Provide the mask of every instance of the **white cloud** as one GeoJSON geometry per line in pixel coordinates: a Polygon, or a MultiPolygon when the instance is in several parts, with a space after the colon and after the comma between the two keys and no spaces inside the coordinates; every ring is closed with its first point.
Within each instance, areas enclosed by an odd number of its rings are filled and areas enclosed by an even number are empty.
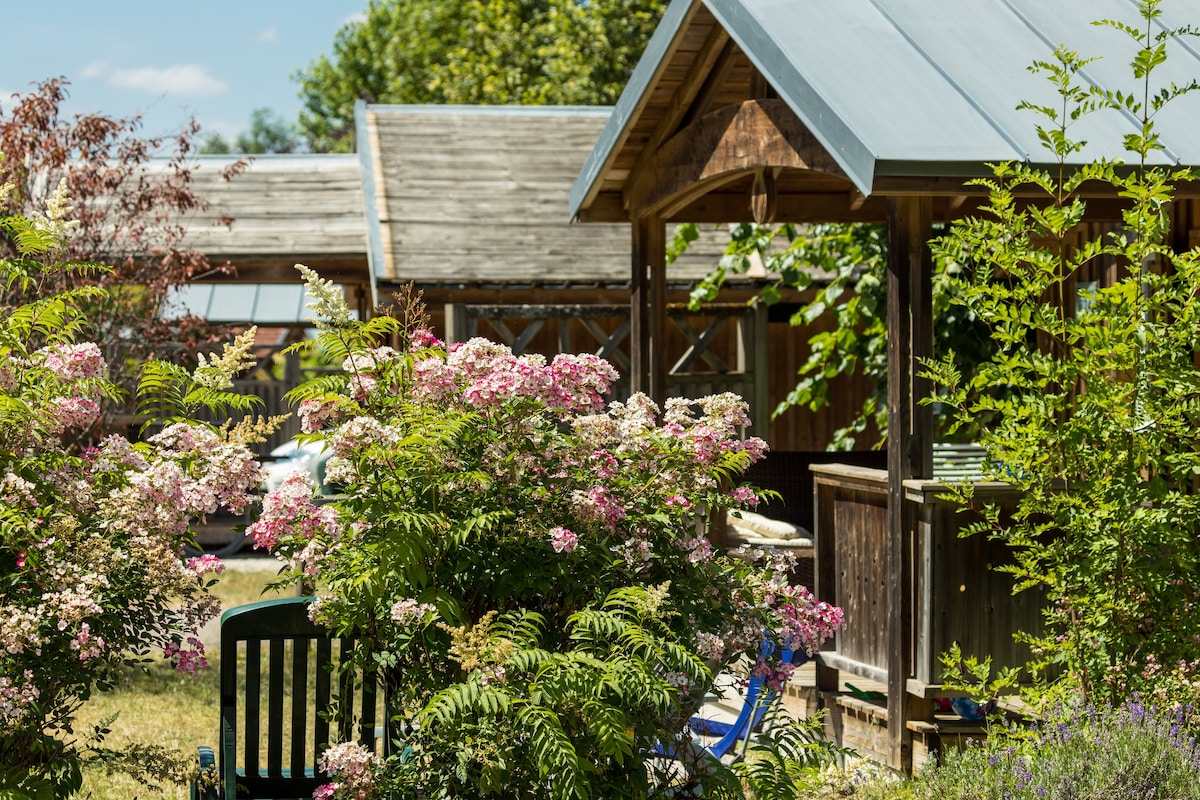
{"type": "Polygon", "coordinates": [[[80,69],[80,77],[87,79],[91,79],[100,77],[109,71],[109,63],[103,60],[90,62],[80,69]]]}
{"type": "Polygon", "coordinates": [[[360,23],[366,20],[366,12],[356,12],[338,21],[335,29],[339,31],[345,26],[352,23],[360,23]]]}
{"type": "Polygon", "coordinates": [[[268,43],[275,42],[278,38],[278,31],[275,25],[269,25],[258,33],[256,40],[260,42],[268,43]]]}
{"type": "Polygon", "coordinates": [[[229,88],[228,84],[210,74],[205,66],[196,64],[181,64],[161,68],[157,67],[144,67],[132,69],[112,69],[108,76],[107,83],[115,87],[136,89],[159,95],[204,96],[225,93],[229,88]]]}

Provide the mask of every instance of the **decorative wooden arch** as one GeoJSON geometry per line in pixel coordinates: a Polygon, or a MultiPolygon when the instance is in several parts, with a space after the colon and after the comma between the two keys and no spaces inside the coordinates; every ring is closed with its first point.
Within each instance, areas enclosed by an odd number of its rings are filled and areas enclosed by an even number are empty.
{"type": "Polygon", "coordinates": [[[767,222],[768,212],[775,209],[776,178],[783,169],[818,172],[849,181],[842,169],[781,99],[749,100],[713,111],[684,127],[654,151],[632,176],[624,198],[632,217],[651,216],[672,217],[701,197],[750,174],[754,179],[750,210],[759,222],[767,222]]]}

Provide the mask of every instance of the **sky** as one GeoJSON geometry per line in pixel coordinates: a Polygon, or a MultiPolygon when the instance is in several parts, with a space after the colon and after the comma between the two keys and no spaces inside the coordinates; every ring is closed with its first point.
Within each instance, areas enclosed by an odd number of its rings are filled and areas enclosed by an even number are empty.
{"type": "Polygon", "coordinates": [[[12,92],[25,93],[42,80],[63,75],[69,82],[66,113],[98,113],[113,117],[143,116],[142,136],[169,135],[193,116],[202,125],[201,137],[215,131],[230,140],[248,129],[252,110],[265,107],[293,123],[300,108],[299,85],[291,76],[321,54],[330,55],[336,33],[346,23],[362,17],[370,0],[75,0],[44,0],[36,5],[0,0],[6,34],[0,50],[0,111],[12,107],[12,92]]]}

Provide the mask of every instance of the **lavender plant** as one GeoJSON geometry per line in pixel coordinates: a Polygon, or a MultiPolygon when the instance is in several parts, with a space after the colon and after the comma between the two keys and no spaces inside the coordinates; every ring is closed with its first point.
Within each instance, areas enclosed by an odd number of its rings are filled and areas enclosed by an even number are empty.
{"type": "Polygon", "coordinates": [[[917,800],[1110,800],[1117,798],[1170,798],[1181,800],[1200,798],[1200,750],[1193,731],[1184,724],[1185,708],[1161,709],[1131,701],[1116,707],[1065,712],[1062,708],[1028,730],[1015,730],[946,754],[944,763],[924,773],[909,786],[917,800]]]}
{"type": "MultiPolygon", "coordinates": [[[[11,798],[61,798],[80,790],[82,763],[96,759],[138,770],[171,763],[170,754],[149,744],[118,753],[103,749],[101,727],[87,735],[73,730],[74,715],[91,694],[111,687],[121,668],[159,649],[181,671],[192,673],[206,664],[198,630],[220,607],[206,590],[223,567],[215,557],[181,559],[191,521],[221,507],[243,509],[260,482],[260,468],[245,444],[256,436],[254,423],[220,430],[178,416],[193,405],[245,408],[247,399],[218,390],[226,373],[242,361],[251,339],[244,337],[194,374],[151,368],[161,378],[150,383],[188,402],[143,443],[112,436],[81,452],[71,446],[78,432],[97,421],[101,400],[118,396],[98,345],[77,339],[85,324],[79,303],[103,291],[93,287],[52,294],[22,306],[0,307],[0,796],[11,798]]],[[[44,214],[0,219],[0,229],[14,244],[19,257],[0,261],[0,278],[7,289],[37,284],[56,272],[102,266],[55,263],[73,229],[68,198],[60,190],[44,214]]]]}
{"type": "MultiPolygon", "coordinates": [[[[668,401],[664,410],[639,394],[624,403],[604,403],[615,373],[609,363],[590,355],[519,356],[482,338],[447,348],[425,329],[419,313],[354,323],[333,287],[303,267],[321,333],[312,346],[341,363],[342,371],[296,390],[303,429],[332,452],[326,478],[345,493],[334,503],[318,505],[310,479],[298,472],[265,500],[262,518],[249,529],[257,544],[284,559],[286,579],[316,587],[312,618],[338,632],[355,632],[366,645],[363,665],[385,672],[392,716],[414,723],[397,756],[372,769],[368,757],[343,743],[326,761],[332,779],[320,796],[362,798],[376,793],[449,798],[495,795],[537,798],[686,796],[702,787],[712,797],[743,796],[739,776],[709,759],[678,759],[669,790],[651,779],[662,752],[684,754],[686,719],[719,670],[747,653],[757,655],[763,637],[811,655],[840,623],[842,613],[788,582],[790,561],[762,551],[737,560],[715,551],[705,533],[710,516],[757,503],[756,492],[737,476],[766,450],[762,440],[741,435],[749,422],[744,402],[732,395],[668,401]],[[381,343],[385,336],[403,345],[398,350],[381,343]]],[[[754,668],[777,687],[789,677],[791,666],[760,656],[754,668]]]]}

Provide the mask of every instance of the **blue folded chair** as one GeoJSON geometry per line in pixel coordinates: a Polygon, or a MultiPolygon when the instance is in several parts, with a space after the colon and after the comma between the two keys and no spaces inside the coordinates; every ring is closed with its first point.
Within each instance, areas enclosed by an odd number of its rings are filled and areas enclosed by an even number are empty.
{"type": "MultiPolygon", "coordinates": [[[[689,728],[698,735],[720,737],[717,741],[705,747],[703,751],[718,760],[740,741],[744,752],[753,733],[758,728],[767,709],[774,700],[775,692],[766,686],[763,677],[754,676],[749,680],[740,713],[733,723],[723,722],[694,715],[689,719],[689,728]]],[[[794,651],[784,648],[781,653],[781,660],[798,667],[807,661],[807,655],[801,651],[798,656],[794,651]]],[[[769,640],[765,640],[760,651],[762,658],[768,658],[775,652],[775,644],[769,640]]]]}

